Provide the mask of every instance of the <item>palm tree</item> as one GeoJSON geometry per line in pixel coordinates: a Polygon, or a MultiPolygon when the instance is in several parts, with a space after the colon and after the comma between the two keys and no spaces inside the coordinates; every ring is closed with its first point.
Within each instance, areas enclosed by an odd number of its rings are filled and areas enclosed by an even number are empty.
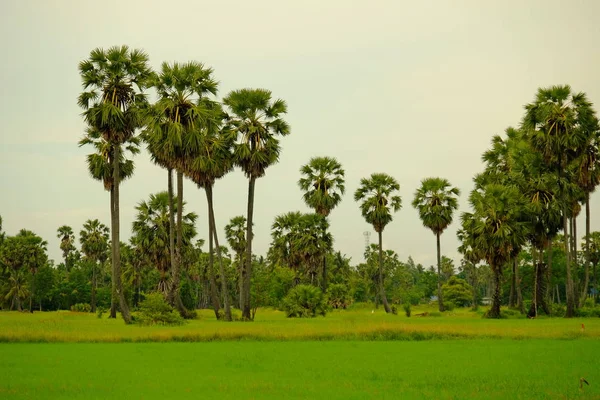
{"type": "Polygon", "coordinates": [[[384,289],[383,280],[383,264],[382,233],[384,229],[393,219],[392,212],[397,212],[401,207],[401,197],[397,194],[401,187],[394,178],[384,173],[374,173],[368,178],[362,178],[359,187],[355,192],[354,197],[355,201],[363,201],[360,206],[362,215],[369,224],[373,225],[374,230],[378,233],[379,249],[379,288],[380,294],[386,313],[391,312],[384,289]]]}
{"type": "MultiPolygon", "coordinates": [[[[335,158],[325,157],[315,157],[310,160],[309,163],[301,167],[300,171],[303,176],[298,183],[300,187],[304,192],[303,196],[305,203],[319,214],[326,218],[335,207],[340,203],[342,196],[345,192],[344,179],[345,173],[341,165],[335,158]]],[[[323,257],[323,290],[327,290],[327,257],[323,257]]]]}
{"type": "Polygon", "coordinates": [[[84,223],[83,228],[80,232],[80,240],[82,252],[92,265],[91,300],[91,312],[96,312],[96,307],[97,274],[98,264],[102,265],[108,258],[109,238],[109,229],[97,219],[93,220],[89,219],[84,223]]]}
{"type": "Polygon", "coordinates": [[[14,310],[15,306],[18,311],[23,311],[21,301],[27,298],[30,294],[27,283],[27,277],[23,269],[10,269],[9,272],[8,282],[8,286],[9,290],[5,296],[6,301],[11,300],[10,310],[14,310]]]}
{"type": "Polygon", "coordinates": [[[471,194],[469,200],[474,212],[462,214],[463,235],[467,236],[466,243],[473,249],[472,260],[477,258],[484,259],[490,266],[494,274],[494,290],[492,306],[487,315],[491,318],[500,318],[502,266],[518,253],[525,242],[527,233],[527,224],[522,218],[524,199],[518,189],[514,187],[495,184],[489,184],[482,190],[474,190],[471,194]]]}
{"type": "Polygon", "coordinates": [[[444,310],[441,287],[441,256],[440,237],[443,232],[453,221],[453,213],[458,207],[458,202],[457,198],[460,194],[460,190],[455,187],[451,187],[449,180],[435,177],[422,179],[421,187],[417,189],[412,205],[418,212],[424,226],[430,229],[436,237],[437,249],[437,258],[438,280],[437,284],[438,292],[438,303],[440,312],[444,310]]]}
{"type": "Polygon", "coordinates": [[[234,161],[242,169],[249,181],[248,191],[247,226],[247,242],[245,262],[245,267],[242,271],[243,289],[239,296],[243,301],[242,318],[247,321],[252,320],[250,302],[250,285],[252,269],[253,216],[255,183],[257,179],[264,176],[267,168],[278,161],[280,152],[280,145],[277,136],[287,136],[290,132],[290,128],[286,121],[282,119],[281,115],[287,113],[287,105],[282,99],[272,100],[271,92],[263,89],[242,89],[230,92],[222,102],[229,108],[231,114],[228,119],[232,133],[237,139],[234,148],[234,161]]]}
{"type": "MultiPolygon", "coordinates": [[[[246,225],[247,219],[243,216],[236,216],[231,218],[229,223],[225,227],[225,234],[228,244],[235,253],[237,263],[238,279],[238,287],[241,287],[242,282],[241,279],[241,268],[244,262],[244,254],[246,247],[246,225]]],[[[240,301],[240,309],[244,306],[240,301]]]]}
{"type": "MultiPolygon", "coordinates": [[[[195,136],[199,135],[207,114],[204,105],[204,97],[210,94],[215,95],[217,91],[217,82],[211,78],[213,70],[196,61],[185,63],[162,63],[160,74],[153,74],[152,86],[156,88],[159,98],[151,108],[146,131],[143,135],[153,160],[157,164],[167,169],[168,177],[169,211],[171,220],[171,228],[183,226],[181,212],[177,213],[177,225],[174,221],[172,170],[177,170],[177,198],[179,199],[178,210],[182,210],[183,192],[183,176],[187,157],[199,150],[195,136]]],[[[169,297],[184,317],[188,314],[180,298],[179,289],[181,262],[182,231],[178,230],[176,246],[174,232],[170,232],[172,282],[169,297]]]]}
{"type": "MultiPolygon", "coordinates": [[[[151,194],[149,200],[140,202],[136,207],[137,214],[132,227],[132,231],[135,238],[135,242],[141,246],[152,264],[157,268],[160,273],[160,278],[158,289],[167,298],[170,292],[168,274],[170,267],[170,261],[169,234],[170,230],[169,203],[168,193],[165,191],[155,194],[151,194]]],[[[197,218],[196,214],[192,212],[183,215],[182,237],[184,246],[188,246],[196,233],[194,224],[197,218]]]]}
{"type": "Polygon", "coordinates": [[[296,248],[295,240],[298,233],[300,221],[304,215],[298,211],[277,215],[272,225],[272,241],[268,255],[272,262],[282,266],[286,266],[291,269],[296,273],[295,284],[299,283],[299,271],[301,264],[301,260],[296,248]]]}
{"type": "Polygon", "coordinates": [[[594,119],[594,113],[590,103],[584,93],[573,94],[569,85],[540,88],[537,93],[535,101],[525,106],[526,111],[522,124],[534,149],[541,153],[548,166],[554,170],[558,178],[559,195],[562,211],[567,279],[566,291],[567,309],[565,317],[570,318],[574,316],[575,306],[575,297],[571,266],[571,255],[569,249],[568,220],[569,216],[568,208],[570,200],[568,186],[573,179],[568,173],[568,165],[580,155],[585,142],[585,135],[594,119]]]}
{"type": "Polygon", "coordinates": [[[84,117],[87,124],[100,133],[105,142],[110,145],[113,183],[111,188],[112,202],[111,212],[112,274],[113,286],[118,294],[122,316],[127,325],[132,321],[121,280],[120,249],[119,187],[121,182],[120,161],[121,146],[129,141],[135,134],[137,129],[141,127],[144,119],[143,111],[147,103],[145,95],[141,92],[146,88],[151,71],[148,65],[148,57],[142,50],[131,50],[126,46],[115,46],[106,50],[98,48],[91,52],[89,59],[83,61],[78,65],[84,89],[77,102],[84,110],[84,117]]]}
{"type": "Polygon", "coordinates": [[[57,236],[60,240],[60,248],[62,251],[65,264],[65,269],[70,272],[69,258],[69,254],[76,249],[74,245],[75,237],[71,226],[63,225],[57,229],[57,236]]]}
{"type": "MultiPolygon", "coordinates": [[[[114,145],[106,141],[100,131],[92,127],[88,127],[84,136],[79,142],[79,146],[90,145],[96,149],[94,153],[88,154],[86,160],[90,176],[94,179],[102,182],[105,190],[110,192],[110,207],[112,212],[114,200],[113,181],[113,161],[114,145]]],[[[119,151],[119,159],[120,183],[134,175],[134,162],[130,159],[126,158],[126,151],[132,156],[139,153],[139,138],[135,136],[130,136],[119,151]]],[[[111,301],[110,318],[116,318],[116,306],[119,301],[114,278],[111,293],[111,301]]]]}

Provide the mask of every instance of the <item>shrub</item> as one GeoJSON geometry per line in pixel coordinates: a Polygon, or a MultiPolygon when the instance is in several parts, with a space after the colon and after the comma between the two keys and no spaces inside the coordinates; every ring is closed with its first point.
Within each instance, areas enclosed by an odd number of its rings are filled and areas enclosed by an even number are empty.
{"type": "MultiPolygon", "coordinates": [[[[562,304],[559,304],[554,303],[550,304],[550,311],[552,316],[555,317],[564,317],[566,313],[566,306],[562,304]]],[[[529,308],[526,309],[529,310],[529,308]]]]}
{"type": "Polygon", "coordinates": [[[100,320],[102,318],[104,313],[107,311],[106,309],[102,307],[98,307],[97,310],[97,316],[100,320]]]}
{"type": "Polygon", "coordinates": [[[443,300],[450,302],[459,307],[466,307],[472,303],[472,288],[466,281],[455,276],[453,276],[442,286],[443,300]]]}
{"type": "Polygon", "coordinates": [[[328,289],[327,292],[329,300],[329,305],[335,309],[339,309],[340,308],[345,309],[352,303],[352,299],[349,293],[347,286],[342,284],[331,284],[328,289]]]}
{"type": "Polygon", "coordinates": [[[184,323],[184,319],[166,302],[162,294],[158,293],[147,294],[144,300],[140,303],[139,308],[140,310],[136,319],[137,322],[142,325],[181,325],[184,323]]]}
{"type": "Polygon", "coordinates": [[[298,317],[302,318],[307,317],[314,317],[317,315],[321,315],[325,316],[327,309],[327,300],[323,293],[319,288],[309,285],[298,285],[290,290],[282,302],[282,310],[286,313],[287,317],[298,317]]]}
{"type": "Polygon", "coordinates": [[[444,301],[443,304],[444,311],[450,311],[454,310],[455,306],[455,304],[453,302],[449,301],[444,301]]]}
{"type": "Polygon", "coordinates": [[[411,316],[411,304],[409,303],[407,303],[403,306],[406,316],[409,317],[411,316]]]}
{"type": "Polygon", "coordinates": [[[90,304],[86,303],[79,303],[72,305],[70,309],[73,312],[86,312],[86,313],[91,311],[91,307],[90,304]]]}

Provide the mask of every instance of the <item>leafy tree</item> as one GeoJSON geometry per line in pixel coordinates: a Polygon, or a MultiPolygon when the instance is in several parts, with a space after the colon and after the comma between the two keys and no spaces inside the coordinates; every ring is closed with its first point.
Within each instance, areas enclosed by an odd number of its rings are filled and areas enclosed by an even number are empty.
{"type": "Polygon", "coordinates": [[[96,298],[98,266],[104,264],[108,258],[109,240],[109,229],[97,219],[91,220],[89,219],[84,223],[83,228],[80,232],[80,238],[81,248],[86,260],[90,263],[92,271],[91,288],[91,312],[96,312],[96,298]]]}
{"type": "Polygon", "coordinates": [[[121,180],[120,164],[121,156],[121,146],[129,141],[131,137],[135,136],[136,130],[142,126],[147,102],[145,95],[141,92],[147,87],[151,72],[148,63],[148,57],[142,50],[130,50],[127,46],[115,47],[106,50],[98,48],[91,52],[89,58],[78,64],[84,90],[79,97],[78,103],[84,110],[84,117],[87,124],[100,133],[102,137],[110,146],[112,166],[111,209],[112,259],[113,269],[113,285],[119,297],[120,308],[125,323],[131,323],[131,316],[125,298],[121,281],[120,248],[119,188],[121,180]]]}
{"type": "Polygon", "coordinates": [[[383,280],[383,264],[382,233],[384,229],[393,219],[392,212],[397,212],[401,207],[401,198],[397,193],[401,187],[394,178],[384,173],[374,173],[368,178],[361,178],[360,186],[355,192],[354,197],[355,201],[362,201],[360,206],[362,215],[369,224],[373,225],[374,230],[378,233],[379,245],[379,288],[380,294],[386,313],[391,312],[384,289],[383,280]]]}
{"type": "Polygon", "coordinates": [[[424,226],[430,229],[436,237],[437,248],[438,288],[438,304],[440,312],[444,310],[441,286],[441,256],[440,237],[444,230],[452,223],[454,211],[458,208],[458,203],[457,198],[460,194],[460,190],[456,187],[452,187],[448,180],[440,178],[426,178],[421,183],[421,187],[417,189],[412,205],[418,210],[421,219],[424,226]]]}
{"type": "Polygon", "coordinates": [[[71,227],[66,225],[60,226],[57,231],[57,236],[60,240],[60,248],[63,253],[63,256],[65,264],[65,268],[70,272],[71,266],[69,262],[70,254],[76,249],[74,245],[75,238],[74,233],[71,227]]]}
{"type": "Polygon", "coordinates": [[[310,285],[298,285],[290,290],[288,294],[284,299],[282,305],[283,310],[288,318],[293,317],[301,318],[312,317],[319,315],[325,316],[327,311],[327,298],[323,293],[320,288],[310,285]]]}
{"type": "MultiPolygon", "coordinates": [[[[319,214],[326,218],[335,207],[340,203],[342,196],[345,192],[344,171],[341,165],[335,158],[325,157],[314,157],[305,165],[301,167],[300,171],[303,177],[298,182],[300,187],[304,192],[303,199],[308,206],[314,209],[315,213],[319,214]]],[[[323,290],[327,290],[327,257],[323,257],[323,290]]]]}
{"type": "Polygon", "coordinates": [[[242,319],[251,321],[250,294],[250,286],[252,271],[252,255],[254,195],[256,179],[263,177],[267,168],[278,161],[280,153],[280,145],[277,136],[287,136],[290,132],[290,127],[281,116],[287,112],[287,106],[285,102],[279,99],[272,101],[271,92],[263,89],[243,89],[230,92],[223,101],[231,113],[228,118],[229,128],[237,139],[234,145],[234,161],[243,171],[249,181],[248,191],[247,230],[246,234],[247,242],[245,262],[245,266],[242,270],[242,290],[240,297],[243,303],[242,314],[242,319]]]}
{"type": "MultiPolygon", "coordinates": [[[[235,253],[237,269],[238,269],[238,289],[241,290],[241,269],[244,262],[244,254],[246,247],[246,225],[247,219],[243,216],[236,216],[231,218],[229,224],[226,225],[225,232],[226,239],[230,247],[235,253]]],[[[240,310],[243,306],[240,302],[240,310]]]]}
{"type": "Polygon", "coordinates": [[[16,308],[19,312],[23,310],[21,302],[29,296],[30,294],[28,287],[26,271],[22,269],[9,269],[8,286],[8,291],[5,296],[5,300],[11,300],[10,311],[16,308]]]}
{"type": "Polygon", "coordinates": [[[459,307],[465,307],[469,305],[472,301],[472,296],[473,288],[466,281],[455,276],[452,276],[442,287],[444,294],[445,301],[450,302],[455,305],[459,307]]]}
{"type": "Polygon", "coordinates": [[[565,317],[570,318],[574,316],[575,304],[575,297],[573,280],[571,268],[571,257],[569,250],[568,226],[569,210],[569,184],[573,180],[569,173],[568,165],[575,159],[580,156],[585,142],[585,133],[589,131],[591,124],[597,123],[591,104],[584,93],[572,93],[569,85],[540,88],[537,93],[535,101],[525,106],[526,113],[523,119],[522,125],[534,149],[541,153],[546,164],[555,171],[558,178],[558,192],[562,210],[564,238],[564,244],[567,249],[566,256],[567,290],[567,309],[565,317]]]}

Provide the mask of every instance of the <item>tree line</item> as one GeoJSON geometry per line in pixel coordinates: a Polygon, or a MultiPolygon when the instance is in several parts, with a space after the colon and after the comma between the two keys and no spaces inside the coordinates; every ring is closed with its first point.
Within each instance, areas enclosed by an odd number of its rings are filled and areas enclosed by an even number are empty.
{"type": "MultiPolygon", "coordinates": [[[[387,297],[406,303],[432,298],[432,284],[440,312],[453,305],[444,299],[451,276],[441,252],[441,235],[452,222],[461,192],[443,177],[424,178],[412,201],[425,227],[436,237],[437,271],[398,261],[394,251],[382,249],[382,233],[402,204],[399,183],[389,174],[376,173],[362,179],[353,196],[363,216],[378,235],[378,245],[365,249],[365,263],[352,266],[344,256],[334,251],[328,217],[345,195],[345,175],[342,165],[333,157],[314,157],[301,168],[298,184],[312,213],[293,211],[276,217],[272,227],[272,242],[265,259],[252,253],[255,182],[280,158],[280,138],[291,132],[283,117],[287,112],[287,104],[264,89],[234,89],[219,102],[216,98],[218,87],[211,68],[197,62],[162,64],[159,72],[151,69],[145,52],[125,46],[94,50],[78,65],[84,89],[78,99],[87,128],[79,146],[90,145],[95,151],[87,156],[88,172],[110,192],[111,229],[97,220],[88,220],[80,233],[81,250],[76,250],[73,229],[64,225],[58,231],[64,258],[64,280],[80,272],[89,284],[91,309],[96,309],[97,288],[110,281],[111,317],[120,310],[126,323],[131,323],[130,304],[136,305],[144,291],[157,290],[186,318],[193,317],[193,308],[209,306],[217,318],[232,321],[232,305],[240,307],[243,320],[252,320],[258,306],[275,304],[292,287],[302,283],[317,286],[338,304],[346,304],[345,299],[369,299],[382,304],[386,312],[393,312],[387,297]],[[137,204],[130,243],[120,243],[119,184],[134,174],[133,156],[145,145],[154,163],[167,170],[166,189],[137,204]],[[214,213],[213,191],[216,182],[238,167],[248,179],[247,215],[233,217],[225,229],[225,236],[233,255],[220,243],[214,213]],[[197,214],[184,212],[183,178],[189,179],[206,192],[208,221],[208,252],[203,251],[204,240],[195,241],[197,214]],[[156,102],[148,101],[151,89],[156,93],[156,102]]],[[[468,198],[473,211],[460,214],[461,287],[471,294],[472,304],[477,305],[482,295],[478,271],[488,270],[486,290],[493,289],[490,317],[499,318],[505,272],[510,275],[510,305],[525,312],[523,292],[527,255],[531,255],[534,274],[528,314],[535,317],[539,310],[551,314],[552,279],[557,276],[552,257],[560,230],[564,252],[566,316],[572,316],[590,294],[590,269],[595,241],[589,226],[589,196],[598,184],[598,118],[584,93],[573,93],[568,85],[540,89],[534,102],[527,105],[520,127],[506,130],[506,137],[494,136],[491,148],[482,155],[486,169],[474,177],[475,187],[468,198]],[[586,230],[583,262],[578,262],[576,218],[584,203],[586,207],[586,230]],[[583,279],[578,278],[579,265],[583,266],[583,279]]],[[[15,236],[3,239],[0,256],[4,274],[11,277],[10,294],[4,298],[18,308],[30,287],[30,309],[36,280],[26,283],[25,270],[35,277],[38,268],[48,264],[45,241],[25,229],[15,236]]],[[[597,294],[596,263],[593,291],[597,294]]]]}

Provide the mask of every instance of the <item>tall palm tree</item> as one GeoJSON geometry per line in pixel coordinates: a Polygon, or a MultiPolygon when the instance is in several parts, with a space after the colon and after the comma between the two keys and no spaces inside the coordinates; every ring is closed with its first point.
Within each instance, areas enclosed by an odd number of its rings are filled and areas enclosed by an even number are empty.
{"type": "MultiPolygon", "coordinates": [[[[246,247],[246,223],[247,221],[245,217],[240,215],[231,218],[229,223],[225,227],[225,234],[228,244],[235,253],[235,259],[237,264],[238,278],[238,291],[240,288],[242,283],[241,278],[241,269],[244,262],[244,254],[246,247]]],[[[244,306],[240,301],[240,309],[244,306]]]]}
{"type": "MultiPolygon", "coordinates": [[[[217,82],[211,77],[213,70],[195,61],[184,63],[162,63],[161,72],[152,76],[152,86],[156,88],[159,98],[150,111],[146,129],[143,136],[148,145],[148,149],[155,163],[167,169],[168,181],[169,207],[171,219],[171,229],[176,226],[182,227],[182,212],[177,213],[177,225],[174,220],[172,171],[177,170],[177,197],[180,203],[178,210],[182,210],[183,192],[183,176],[187,157],[200,149],[197,147],[198,139],[193,136],[201,135],[201,128],[208,113],[205,109],[203,100],[208,95],[215,95],[217,91],[217,82]]],[[[178,229],[176,245],[174,232],[170,232],[172,281],[169,298],[183,316],[188,314],[180,298],[179,289],[181,262],[182,231],[178,229]]]]}
{"type": "Polygon", "coordinates": [[[71,227],[66,225],[63,225],[57,229],[57,236],[60,240],[60,248],[63,253],[63,256],[66,270],[70,272],[69,258],[70,254],[76,249],[74,245],[75,238],[74,233],[71,227]]]}
{"type": "MultiPolygon", "coordinates": [[[[228,286],[216,226],[214,211],[213,191],[215,182],[233,169],[234,165],[232,151],[233,135],[220,127],[220,122],[223,116],[222,109],[215,103],[204,102],[207,110],[212,110],[214,117],[212,121],[207,121],[203,135],[199,137],[198,143],[194,147],[198,149],[192,157],[188,156],[184,168],[185,174],[201,188],[205,190],[208,208],[209,230],[209,268],[211,272],[211,286],[214,281],[214,263],[213,240],[216,246],[216,251],[219,262],[219,269],[221,277],[222,293],[224,302],[225,320],[232,321],[228,286]]],[[[219,318],[218,310],[216,312],[219,318]]]]}
{"type": "Polygon", "coordinates": [[[525,201],[518,189],[514,187],[495,184],[489,184],[482,190],[474,190],[471,194],[469,200],[473,209],[473,213],[463,213],[461,217],[464,235],[468,236],[467,242],[474,250],[473,257],[484,259],[490,266],[494,274],[494,290],[492,306],[487,315],[491,318],[500,318],[502,266],[518,253],[525,242],[527,233],[527,226],[522,214],[525,201]]]}
{"type": "MultiPolygon", "coordinates": [[[[102,182],[105,190],[110,192],[110,206],[112,214],[114,201],[113,178],[113,163],[114,145],[106,141],[100,131],[89,125],[83,138],[79,142],[79,146],[90,145],[95,149],[94,153],[88,154],[86,160],[90,176],[94,179],[102,182]]],[[[139,147],[140,139],[136,136],[131,136],[121,146],[119,152],[119,161],[120,183],[133,176],[134,170],[134,163],[130,158],[126,158],[127,152],[131,156],[138,154],[140,152],[139,147]]],[[[116,281],[112,279],[111,303],[110,318],[116,318],[117,304],[119,297],[116,290],[116,281]]]]}
{"type": "Polygon", "coordinates": [[[453,221],[453,213],[458,207],[458,198],[460,191],[457,187],[452,187],[449,181],[445,179],[434,177],[422,179],[421,187],[417,189],[412,204],[417,210],[424,226],[430,229],[436,237],[437,251],[437,258],[438,280],[437,284],[438,292],[438,303],[440,312],[444,310],[441,287],[441,254],[440,237],[443,232],[453,221]]]}
{"type": "MultiPolygon", "coordinates": [[[[340,203],[342,196],[345,192],[344,177],[345,173],[341,165],[335,158],[325,157],[314,157],[305,165],[301,167],[300,171],[303,176],[298,183],[300,187],[304,192],[303,196],[305,203],[319,214],[326,218],[335,207],[340,203]]],[[[327,257],[323,257],[323,289],[327,291],[327,257]]]]}
{"type": "Polygon", "coordinates": [[[96,312],[96,306],[97,274],[98,265],[102,265],[108,258],[109,240],[109,230],[107,226],[103,224],[97,219],[93,220],[89,219],[84,223],[83,228],[80,232],[80,241],[82,251],[86,259],[88,259],[92,266],[91,297],[91,311],[96,312]]]}
{"type": "Polygon", "coordinates": [[[254,195],[256,179],[263,177],[267,168],[279,161],[280,147],[278,136],[287,136],[290,132],[290,127],[281,116],[287,112],[287,105],[283,100],[279,99],[272,101],[272,96],[270,91],[263,89],[243,89],[230,92],[223,101],[231,113],[228,119],[231,131],[237,140],[234,146],[234,161],[242,169],[249,181],[248,189],[247,228],[246,236],[247,240],[245,267],[242,271],[243,289],[239,297],[243,299],[242,318],[247,321],[252,320],[250,301],[250,285],[252,270],[253,214],[254,206],[254,195]]]}
{"type": "Polygon", "coordinates": [[[361,179],[359,188],[355,191],[354,196],[355,201],[362,201],[360,206],[362,215],[368,223],[372,225],[374,229],[378,234],[379,256],[379,289],[382,302],[387,313],[391,312],[384,289],[383,280],[383,264],[382,233],[385,228],[393,219],[392,212],[397,212],[402,207],[401,198],[398,193],[400,186],[396,180],[388,174],[382,173],[373,173],[370,177],[361,179]]]}
{"type": "Polygon", "coordinates": [[[148,102],[142,91],[147,87],[151,72],[148,63],[148,57],[142,50],[131,50],[126,46],[115,46],[106,50],[99,48],[92,50],[90,57],[78,64],[84,90],[79,97],[78,103],[84,110],[84,117],[87,124],[99,132],[104,140],[111,145],[113,183],[111,188],[112,202],[111,212],[112,274],[113,285],[118,295],[122,316],[127,325],[132,321],[121,280],[120,249],[119,187],[121,182],[120,161],[121,146],[126,143],[136,134],[136,130],[142,126],[144,118],[144,110],[148,102]]]}
{"type": "Polygon", "coordinates": [[[562,213],[566,262],[567,283],[566,287],[567,307],[565,317],[570,318],[574,316],[575,308],[575,296],[571,265],[571,259],[568,230],[569,206],[569,184],[573,180],[568,171],[569,164],[580,155],[585,141],[585,133],[594,117],[594,113],[590,103],[584,93],[572,93],[569,85],[540,88],[537,93],[535,101],[525,106],[526,111],[522,124],[534,149],[540,152],[548,166],[554,170],[558,178],[559,197],[562,208],[562,213]]]}

